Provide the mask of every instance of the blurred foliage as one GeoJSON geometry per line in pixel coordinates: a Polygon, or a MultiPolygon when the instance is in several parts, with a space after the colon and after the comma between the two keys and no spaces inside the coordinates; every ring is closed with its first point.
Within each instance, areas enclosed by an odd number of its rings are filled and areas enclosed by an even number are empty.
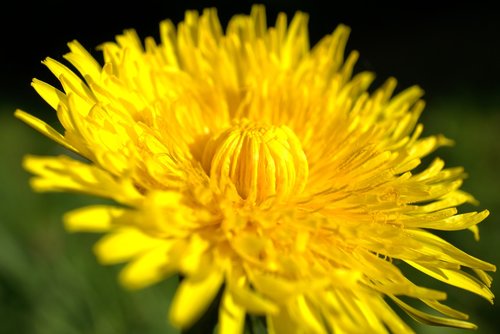
{"type": "MultiPolygon", "coordinates": [[[[106,334],[113,333],[136,334],[177,333],[168,325],[166,314],[173,292],[178,282],[176,277],[141,291],[125,291],[116,281],[119,266],[100,266],[91,251],[92,246],[99,236],[91,234],[70,234],[63,230],[61,219],[64,212],[86,204],[97,203],[96,199],[74,194],[36,194],[29,187],[29,175],[21,168],[22,156],[26,154],[55,155],[67,153],[14,118],[12,114],[16,106],[2,105],[0,112],[0,182],[1,186],[0,229],[0,333],[53,334],[106,334]]],[[[500,102],[491,97],[463,96],[435,99],[427,107],[422,117],[426,134],[442,133],[456,141],[455,147],[441,149],[432,156],[441,156],[449,166],[464,166],[470,175],[462,188],[475,195],[481,204],[477,207],[466,207],[473,210],[490,209],[491,215],[480,225],[481,241],[475,243],[470,232],[466,231],[443,234],[446,238],[467,252],[495,264],[500,264],[497,239],[500,234],[500,203],[498,199],[500,154],[500,102]]],[[[497,334],[497,319],[500,309],[475,296],[455,288],[435,285],[449,292],[449,304],[470,314],[471,320],[479,325],[478,334],[497,334]]],[[[466,331],[419,325],[402,315],[420,333],[461,334],[470,332],[466,331]]],[[[499,283],[494,280],[493,289],[496,295],[500,295],[499,283]]]]}

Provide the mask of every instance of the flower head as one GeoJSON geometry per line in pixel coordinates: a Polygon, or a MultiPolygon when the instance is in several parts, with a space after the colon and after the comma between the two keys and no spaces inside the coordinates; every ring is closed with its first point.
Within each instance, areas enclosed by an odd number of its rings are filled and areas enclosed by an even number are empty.
{"type": "Polygon", "coordinates": [[[413,86],[395,95],[396,80],[392,79],[371,92],[372,72],[352,73],[359,53],[343,54],[350,29],[342,25],[310,49],[306,14],[298,12],[288,25],[286,16],[279,13],[275,25],[268,28],[263,6],[253,6],[251,14],[232,17],[224,33],[214,9],[186,12],[185,20],[176,27],[168,20],[160,24],[160,43],[148,37],[143,44],[133,29],[100,46],[104,59],[103,66],[75,40],[69,43],[70,52],[64,56],[75,70],[49,57],[43,62],[60,81],[62,90],[34,78],[33,87],[56,112],[65,132],[60,133],[46,123],[18,109],[17,117],[82,158],[27,156],[23,165],[34,174],[32,185],[35,190],[77,192],[113,199],[116,205],[94,205],[67,213],[63,219],[68,231],[90,231],[106,233],[94,247],[99,261],[108,264],[127,262],[120,274],[120,280],[128,288],[143,288],[178,273],[183,278],[175,294],[169,314],[170,322],[183,329],[193,325],[221,292],[218,313],[219,333],[242,333],[246,314],[264,316],[269,333],[406,333],[412,331],[386,301],[391,300],[419,322],[473,329],[466,315],[441,303],[446,293],[417,285],[404,275],[399,264],[406,264],[436,279],[470,291],[492,301],[491,279],[484,271],[495,271],[495,267],[458,249],[431,232],[469,229],[478,237],[477,225],[489,212],[457,213],[457,206],[475,199],[460,189],[464,175],[463,168],[446,168],[438,157],[427,166],[420,166],[422,158],[452,141],[442,136],[421,137],[423,126],[417,122],[424,107],[421,88],[413,86]],[[426,313],[407,303],[408,296],[427,305],[442,315],[426,313]]]}

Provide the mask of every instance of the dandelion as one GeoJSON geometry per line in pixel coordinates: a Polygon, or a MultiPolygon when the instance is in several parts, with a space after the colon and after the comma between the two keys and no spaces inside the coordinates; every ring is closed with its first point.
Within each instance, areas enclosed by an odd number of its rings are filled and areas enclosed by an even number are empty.
{"type": "Polygon", "coordinates": [[[441,135],[422,137],[423,126],[418,121],[424,106],[421,88],[414,86],[395,94],[396,80],[390,77],[380,88],[369,89],[375,75],[367,72],[352,74],[359,53],[353,51],[343,60],[350,28],[341,25],[311,48],[309,44],[306,13],[297,12],[288,24],[286,14],[278,14],[275,25],[268,28],[264,6],[254,5],[249,15],[234,15],[224,32],[213,8],[201,12],[187,11],[184,20],[176,27],[169,19],[160,23],[160,43],[149,37],[142,42],[134,30],[127,30],[113,42],[102,43],[103,66],[77,41],[68,42],[70,52],[63,57],[74,69],[49,57],[43,62],[60,82],[62,90],[34,78],[32,86],[57,113],[63,133],[20,109],[14,115],[76,155],[50,157],[26,156],[23,166],[34,175],[31,182],[35,191],[77,192],[111,199],[113,204],[101,204],[77,209],[64,215],[66,230],[104,233],[95,246],[96,257],[104,264],[124,264],[118,278],[126,288],[141,289],[176,274],[182,278],[169,309],[169,321],[180,329],[187,329],[197,322],[211,304],[218,308],[218,333],[242,333],[251,316],[264,320],[269,333],[409,333],[413,331],[393,308],[400,308],[418,321],[434,325],[475,329],[465,314],[442,303],[446,293],[414,283],[402,270],[410,267],[437,280],[470,291],[492,302],[491,278],[485,271],[496,271],[494,266],[460,250],[432,232],[470,229],[478,240],[477,224],[488,216],[488,211],[459,213],[456,207],[476,200],[460,188],[465,174],[462,168],[447,168],[439,157],[423,167],[420,160],[452,141],[441,135]]]}

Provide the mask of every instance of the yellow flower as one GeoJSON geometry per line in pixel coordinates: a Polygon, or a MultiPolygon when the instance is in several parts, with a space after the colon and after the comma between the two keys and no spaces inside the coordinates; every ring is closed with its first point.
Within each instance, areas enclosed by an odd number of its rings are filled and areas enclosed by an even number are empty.
{"type": "Polygon", "coordinates": [[[424,323],[474,329],[466,315],[441,303],[446,293],[417,285],[403,274],[399,265],[408,265],[440,281],[468,290],[492,302],[491,279],[485,271],[495,271],[495,266],[469,255],[432,233],[432,229],[448,231],[470,229],[478,239],[477,224],[488,216],[488,211],[457,214],[458,205],[475,202],[472,196],[460,190],[464,174],[463,168],[446,168],[439,158],[417,171],[423,157],[451,141],[442,136],[421,137],[423,126],[417,122],[424,107],[421,88],[413,86],[395,95],[396,80],[390,78],[378,89],[368,91],[374,74],[365,72],[352,75],[358,52],[343,56],[350,29],[342,25],[310,49],[306,14],[298,12],[288,25],[286,15],[279,14],[274,27],[267,27],[264,7],[255,5],[250,14],[233,16],[224,33],[214,9],[186,12],[185,20],[176,27],[168,20],[160,23],[160,44],[147,37],[144,44],[132,29],[100,46],[105,61],[102,66],[76,40],[69,43],[70,52],[64,56],[76,71],[49,57],[43,62],[62,84],[62,90],[34,78],[33,87],[56,112],[64,133],[18,109],[15,116],[84,159],[27,156],[23,165],[35,175],[31,183],[35,190],[85,193],[114,200],[116,205],[92,205],[65,214],[64,221],[68,231],[90,231],[106,233],[94,248],[101,263],[109,264],[127,262],[119,276],[126,288],[143,288],[177,273],[183,278],[170,307],[169,320],[176,326],[189,329],[221,293],[218,309],[219,334],[243,333],[246,314],[264,317],[269,333],[408,333],[413,332],[386,301],[390,300],[414,318],[424,323]],[[426,313],[408,303],[407,297],[441,313],[426,313]]]}

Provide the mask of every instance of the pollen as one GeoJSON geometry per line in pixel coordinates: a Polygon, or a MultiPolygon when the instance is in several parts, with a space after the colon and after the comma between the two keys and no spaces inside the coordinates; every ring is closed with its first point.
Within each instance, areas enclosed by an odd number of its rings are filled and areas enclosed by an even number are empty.
{"type": "Polygon", "coordinates": [[[284,125],[275,126],[254,122],[244,119],[230,128],[225,130],[209,139],[205,146],[202,158],[202,164],[207,174],[219,184],[229,181],[234,185],[241,198],[252,203],[258,204],[269,198],[274,198],[280,200],[286,200],[302,191],[307,183],[308,169],[307,158],[295,133],[288,127],[284,125]]]}

